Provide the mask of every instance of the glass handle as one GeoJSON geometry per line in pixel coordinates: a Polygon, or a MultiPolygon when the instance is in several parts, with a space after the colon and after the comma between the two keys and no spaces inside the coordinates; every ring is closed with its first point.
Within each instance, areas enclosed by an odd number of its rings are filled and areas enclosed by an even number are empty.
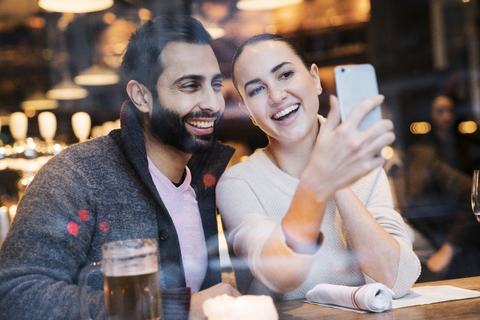
{"type": "Polygon", "coordinates": [[[87,283],[88,277],[91,273],[96,272],[101,270],[101,262],[94,262],[83,268],[79,276],[79,308],[81,319],[86,320],[93,320],[90,316],[87,301],[87,283]]]}

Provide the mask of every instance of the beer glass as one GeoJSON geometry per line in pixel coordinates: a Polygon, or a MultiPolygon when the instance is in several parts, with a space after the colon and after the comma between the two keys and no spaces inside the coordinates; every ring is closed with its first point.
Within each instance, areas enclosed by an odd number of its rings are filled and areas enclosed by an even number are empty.
{"type": "Polygon", "coordinates": [[[157,244],[155,239],[136,239],[132,240],[110,242],[102,245],[102,261],[98,263],[93,263],[83,269],[79,276],[80,304],[80,314],[83,320],[91,320],[87,303],[87,279],[90,274],[97,271],[102,271],[104,278],[104,294],[107,319],[112,320],[157,320],[162,319],[161,293],[157,252],[157,244]]]}

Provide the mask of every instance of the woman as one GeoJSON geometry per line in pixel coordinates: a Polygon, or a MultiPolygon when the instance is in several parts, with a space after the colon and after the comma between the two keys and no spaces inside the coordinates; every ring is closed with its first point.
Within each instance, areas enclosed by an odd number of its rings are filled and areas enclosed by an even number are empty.
{"type": "Polygon", "coordinates": [[[331,108],[327,119],[317,115],[319,106],[318,95],[322,92],[317,65],[309,64],[301,52],[289,41],[279,36],[266,34],[253,37],[240,46],[233,60],[233,81],[241,98],[240,106],[258,127],[267,134],[269,142],[265,148],[256,152],[245,161],[226,171],[217,185],[217,202],[227,230],[227,236],[235,254],[246,261],[255,278],[248,284],[237,278],[238,287],[246,287],[243,293],[254,294],[268,294],[280,300],[305,297],[306,292],[319,283],[326,283],[355,286],[371,282],[381,282],[393,290],[396,298],[406,294],[419,275],[420,264],[412,249],[403,221],[398,213],[394,211],[388,182],[382,167],[384,160],[376,156],[382,148],[394,141],[393,124],[388,120],[383,120],[363,132],[358,131],[358,125],[369,111],[383,102],[381,95],[370,98],[359,105],[345,122],[341,123],[338,100],[333,95],[330,99],[331,108]]]}

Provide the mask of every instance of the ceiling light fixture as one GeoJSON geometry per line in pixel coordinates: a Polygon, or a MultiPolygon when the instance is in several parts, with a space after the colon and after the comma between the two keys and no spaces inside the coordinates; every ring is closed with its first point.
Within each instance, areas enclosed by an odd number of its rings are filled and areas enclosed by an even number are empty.
{"type": "Polygon", "coordinates": [[[58,106],[58,102],[59,101],[46,98],[46,96],[40,91],[38,91],[27,97],[27,99],[21,103],[21,108],[24,110],[43,110],[56,109],[58,106]]]}
{"type": "Polygon", "coordinates": [[[223,37],[226,33],[225,29],[215,26],[207,26],[205,28],[210,35],[211,35],[212,39],[217,39],[223,37]]]}
{"type": "Polygon", "coordinates": [[[38,5],[43,9],[49,11],[59,12],[80,13],[99,11],[106,9],[112,6],[114,2],[113,0],[39,0],[38,5]]]}
{"type": "Polygon", "coordinates": [[[88,96],[88,92],[86,89],[76,85],[70,80],[66,79],[52,88],[52,89],[48,91],[46,95],[48,99],[63,100],[73,100],[82,99],[88,96]]]}
{"type": "Polygon", "coordinates": [[[83,71],[78,75],[74,79],[75,84],[85,86],[95,86],[110,85],[118,83],[120,79],[119,75],[113,70],[104,66],[98,64],[94,64],[89,68],[83,71]]]}
{"type": "Polygon", "coordinates": [[[237,4],[237,8],[240,10],[247,10],[254,11],[267,10],[271,10],[286,6],[297,4],[302,2],[304,0],[240,0],[237,4]]]}
{"type": "Polygon", "coordinates": [[[91,128],[91,118],[89,114],[85,112],[78,112],[73,115],[71,119],[72,123],[72,128],[76,137],[78,138],[80,142],[86,141],[88,138],[90,134],[91,128]]]}
{"type": "MultiPolygon", "coordinates": [[[[198,20],[200,21],[212,38],[213,39],[217,39],[223,37],[226,33],[225,29],[215,22],[213,22],[205,18],[202,14],[198,13],[194,13],[192,16],[198,20]]],[[[198,7],[194,7],[193,11],[198,11],[198,7]]]]}

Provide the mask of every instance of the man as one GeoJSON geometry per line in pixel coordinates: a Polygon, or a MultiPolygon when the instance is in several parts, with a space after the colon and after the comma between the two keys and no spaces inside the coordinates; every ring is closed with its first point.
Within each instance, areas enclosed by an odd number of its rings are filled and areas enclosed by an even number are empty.
{"type": "MultiPolygon", "coordinates": [[[[216,134],[225,106],[221,90],[223,77],[210,44],[211,38],[199,22],[189,17],[166,17],[155,22],[148,22],[132,36],[123,59],[123,65],[128,82],[126,89],[131,101],[124,103],[121,112],[122,130],[114,130],[109,135],[70,147],[55,157],[40,170],[22,198],[14,221],[0,253],[0,319],[79,319],[78,290],[77,281],[81,269],[88,264],[101,260],[101,245],[106,242],[138,238],[154,238],[158,240],[164,319],[203,319],[202,303],[205,299],[224,293],[236,296],[238,292],[228,285],[222,284],[217,250],[207,250],[217,243],[215,185],[233,153],[233,149],[216,142],[216,134]]],[[[90,311],[96,320],[104,318],[103,280],[100,272],[90,276],[88,302],[90,311]]]]}

